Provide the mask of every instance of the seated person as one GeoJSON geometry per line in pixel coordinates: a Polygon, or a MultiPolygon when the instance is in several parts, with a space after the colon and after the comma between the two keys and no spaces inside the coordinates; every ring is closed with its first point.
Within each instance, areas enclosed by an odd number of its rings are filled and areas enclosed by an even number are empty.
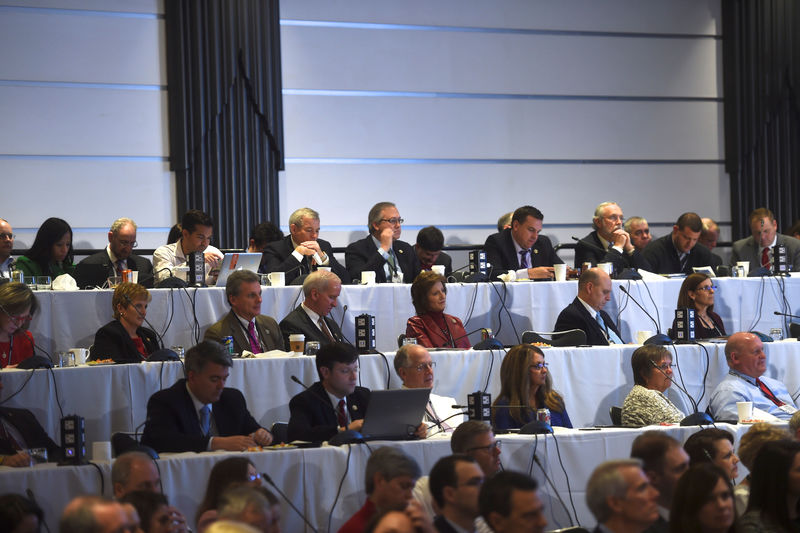
{"type": "Polygon", "coordinates": [[[75,278],[79,280],[80,288],[102,286],[106,283],[108,277],[121,276],[123,270],[127,269],[138,272],[138,283],[151,288],[154,281],[152,263],[147,259],[132,253],[137,244],[137,226],[131,218],[120,218],[113,222],[108,233],[108,239],[109,243],[103,251],[96,253],[85,258],[77,265],[75,278]]]}
{"type": "Polygon", "coordinates": [[[787,422],[797,410],[796,406],[785,385],[779,381],[764,376],[767,366],[762,341],[754,334],[747,332],[739,332],[730,336],[725,347],[725,354],[729,368],[729,372],[712,393],[708,409],[714,420],[738,420],[737,402],[751,401],[753,406],[787,422]]]}
{"type": "MultiPolygon", "coordinates": [[[[47,448],[49,462],[58,462],[62,456],[60,446],[51,439],[31,411],[25,409],[5,407],[0,405],[0,466],[15,467],[24,467],[31,466],[31,458],[27,450],[34,448],[47,448]]],[[[0,398],[2,395],[3,387],[2,378],[0,375],[0,398]]]]}
{"type": "Polygon", "coordinates": [[[72,244],[73,233],[69,224],[63,219],[52,217],[44,221],[38,230],[33,243],[27,252],[18,258],[15,265],[15,269],[22,271],[26,279],[30,276],[49,276],[53,279],[62,274],[73,274],[75,267],[73,263],[74,254],[72,244]]]}
{"type": "Polygon", "coordinates": [[[704,246],[698,243],[702,228],[701,218],[696,213],[686,212],[679,217],[672,229],[672,233],[652,241],[645,249],[643,254],[655,273],[664,274],[671,274],[680,273],[691,274],[694,267],[714,266],[715,262],[711,252],[704,246]]]}
{"type": "Polygon", "coordinates": [[[162,493],[149,491],[133,491],[118,499],[120,503],[132,505],[140,521],[140,532],[145,533],[180,533],[190,531],[185,526],[176,528],[175,516],[166,496],[162,493]]]}
{"type": "Polygon", "coordinates": [[[738,467],[739,459],[734,452],[734,439],[732,434],[726,430],[715,428],[705,428],[691,435],[684,444],[684,449],[689,456],[690,467],[705,463],[711,463],[722,469],[727,477],[729,482],[733,484],[738,476],[738,467]]]}
{"type": "Polygon", "coordinates": [[[262,253],[262,256],[259,268],[259,273],[266,273],[266,263],[267,259],[264,253],[266,246],[270,243],[283,239],[284,235],[278,226],[269,221],[258,224],[251,232],[247,248],[247,253],[262,253]]]}
{"type": "Polygon", "coordinates": [[[716,270],[717,266],[721,265],[723,261],[720,256],[713,252],[713,249],[717,247],[717,243],[720,236],[720,230],[718,225],[712,218],[705,217],[701,219],[702,223],[702,228],[701,235],[698,242],[703,245],[711,251],[713,262],[711,266],[716,270]]]}
{"type": "Polygon", "coordinates": [[[322,346],[315,359],[316,367],[320,380],[292,398],[289,405],[290,411],[290,420],[288,426],[288,441],[301,440],[316,442],[325,441],[335,436],[338,432],[346,430],[360,431],[363,425],[363,420],[369,399],[369,389],[356,386],[358,379],[358,352],[354,346],[343,343],[333,343],[322,346]]]}
{"type": "Polygon", "coordinates": [[[0,285],[0,368],[16,365],[34,355],[34,340],[32,334],[28,331],[28,327],[39,306],[37,298],[27,285],[16,282],[11,282],[0,285]]]}
{"type": "Polygon", "coordinates": [[[734,496],[737,514],[741,517],[746,511],[750,492],[751,474],[754,470],[755,458],[766,443],[781,440],[789,441],[793,440],[788,432],[776,425],[763,422],[752,424],[747,432],[740,438],[738,452],[739,459],[747,470],[748,474],[734,489],[734,496]]]}
{"type": "Polygon", "coordinates": [[[572,427],[562,396],[552,388],[552,378],[547,368],[543,352],[538,347],[527,344],[521,344],[510,349],[504,358],[500,369],[501,389],[493,405],[493,425],[498,431],[519,428],[530,422],[537,420],[537,409],[546,408],[550,410],[551,419],[550,426],[572,427]]]}
{"type": "Polygon", "coordinates": [[[183,216],[181,222],[181,238],[174,243],[161,246],[154,251],[153,258],[153,264],[157,284],[171,276],[174,268],[187,266],[187,257],[192,253],[202,253],[204,258],[207,284],[215,284],[219,271],[219,267],[224,257],[221,251],[210,245],[213,234],[214,224],[212,218],[207,214],[198,210],[189,210],[183,216]]]}
{"type": "Polygon", "coordinates": [[[420,262],[421,269],[424,271],[430,271],[434,265],[439,265],[444,266],[444,276],[447,277],[452,273],[452,259],[450,255],[442,251],[444,244],[444,237],[440,229],[434,226],[428,226],[420,230],[417,234],[414,250],[420,262]]]}
{"type": "Polygon", "coordinates": [[[222,494],[230,487],[246,485],[257,488],[262,486],[261,477],[252,462],[244,457],[229,457],[218,462],[212,467],[204,496],[196,512],[196,523],[200,532],[208,525],[218,518],[218,511],[222,494]]]}
{"type": "MultiPolygon", "coordinates": [[[[694,273],[687,276],[681,286],[677,303],[677,307],[695,309],[695,339],[705,339],[726,336],[724,325],[720,316],[713,311],[715,296],[715,292],[718,288],[706,273],[694,273]]],[[[670,332],[671,338],[676,339],[676,323],[674,320],[670,332]]]]}
{"type": "Polygon", "coordinates": [[[5,278],[10,280],[12,271],[17,260],[11,255],[14,247],[14,234],[11,225],[4,219],[0,218],[0,279],[5,278]]]}
{"type": "Polygon", "coordinates": [[[623,228],[630,236],[631,242],[636,250],[642,252],[647,245],[651,242],[652,238],[647,220],[645,218],[638,216],[634,216],[624,221],[623,228]]]}
{"type": "Polygon", "coordinates": [[[731,263],[734,267],[739,261],[749,261],[749,272],[757,274],[760,269],[771,270],[773,261],[772,248],[777,245],[783,245],[786,249],[787,268],[791,271],[800,271],[800,241],[792,237],[778,233],[778,226],[772,211],[767,208],[759,208],[749,214],[749,224],[751,231],[751,236],[734,242],[732,246],[731,263]]]}
{"type": "Polygon", "coordinates": [[[443,313],[446,307],[446,278],[432,271],[423,271],[417,276],[411,287],[411,296],[417,315],[408,319],[407,323],[406,336],[416,338],[419,345],[429,348],[447,347],[469,349],[471,345],[460,318],[443,313]]]}
{"type": "Polygon", "coordinates": [[[603,202],[596,208],[593,219],[593,226],[594,230],[578,242],[575,251],[575,268],[581,268],[584,262],[590,262],[594,267],[603,262],[611,262],[615,273],[620,272],[626,268],[641,268],[650,271],[650,266],[639,251],[634,246],[630,234],[623,227],[624,216],[621,208],[614,202],[603,202]]]}
{"type": "Polygon", "coordinates": [[[245,270],[239,270],[230,274],[225,287],[226,297],[232,310],[220,320],[208,328],[204,335],[204,340],[209,340],[221,343],[223,338],[227,336],[233,336],[234,353],[242,354],[246,350],[256,354],[274,350],[285,350],[286,346],[277,323],[272,317],[260,314],[262,301],[260,279],[256,273],[245,270]]]}
{"type": "Polygon", "coordinates": [[[221,495],[218,513],[220,522],[230,521],[239,524],[252,526],[253,530],[263,533],[272,533],[280,530],[280,507],[276,498],[270,491],[263,487],[253,487],[245,485],[230,487],[221,495]]]}
{"type": "Polygon", "coordinates": [[[669,351],[662,346],[652,345],[647,345],[636,349],[632,354],[631,363],[635,385],[624,401],[622,408],[622,425],[635,427],[666,423],[679,423],[686,415],[675,406],[667,397],[665,393],[672,383],[672,357],[669,351]]]}
{"type": "Polygon", "coordinates": [[[606,303],[610,300],[612,285],[609,275],[602,269],[595,267],[582,272],[578,284],[578,294],[571,304],[561,311],[554,327],[554,331],[565,331],[573,329],[580,329],[586,333],[586,343],[590,345],[624,344],[619,331],[611,318],[603,309],[606,303]]]}
{"type": "MultiPolygon", "coordinates": [[[[669,515],[673,517],[669,531],[712,533],[738,533],[743,531],[734,508],[731,487],[726,475],[719,467],[706,464],[689,468],[677,481],[674,500],[669,515]]],[[[766,531],[759,528],[760,532],[766,531]]]]}
{"type": "Polygon", "coordinates": [[[96,333],[94,343],[90,352],[89,361],[111,359],[118,363],[139,363],[161,347],[156,333],[152,330],[143,326],[151,296],[148,290],[141,285],[128,282],[124,282],[117,286],[112,297],[112,304],[114,320],[101,327],[96,333]]]}
{"type": "Polygon", "coordinates": [[[322,345],[338,342],[346,342],[339,326],[329,315],[332,309],[337,306],[337,300],[341,291],[341,280],[336,274],[323,270],[317,270],[306,277],[303,284],[304,302],[283,319],[280,323],[280,328],[286,345],[289,345],[289,334],[305,334],[305,342],[312,341],[318,341],[322,345]]]}
{"type": "Polygon", "coordinates": [[[42,531],[42,525],[44,522],[44,511],[33,501],[20,494],[10,493],[0,494],[0,523],[4,524],[4,530],[13,533],[38,533],[42,531]]]}
{"type": "Polygon", "coordinates": [[[331,244],[327,241],[319,238],[320,228],[320,218],[318,212],[308,208],[301,208],[292,213],[289,219],[290,235],[265,246],[264,251],[265,265],[259,269],[262,273],[277,272],[285,272],[285,284],[291,284],[295,279],[315,271],[320,267],[327,267],[347,285],[350,281],[350,276],[346,269],[335,259],[331,244]]]}
{"type": "Polygon", "coordinates": [[[270,445],[273,436],[258,424],[249,412],[243,395],[239,390],[224,387],[232,366],[232,360],[225,347],[213,341],[204,341],[186,351],[185,360],[186,378],[178,381],[171,387],[157,392],[148,399],[146,421],[141,443],[160,452],[212,451],[216,450],[243,451],[250,447],[270,445]]]}

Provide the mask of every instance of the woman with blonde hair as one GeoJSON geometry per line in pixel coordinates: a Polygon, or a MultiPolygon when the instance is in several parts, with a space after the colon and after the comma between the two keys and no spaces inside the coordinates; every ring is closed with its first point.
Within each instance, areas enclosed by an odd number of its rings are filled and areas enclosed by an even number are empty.
{"type": "Polygon", "coordinates": [[[117,363],[140,363],[160,347],[158,337],[154,331],[143,326],[151,296],[146,288],[136,283],[124,282],[117,286],[112,297],[112,304],[114,320],[101,327],[96,333],[94,343],[91,350],[90,360],[112,359],[117,363]]]}

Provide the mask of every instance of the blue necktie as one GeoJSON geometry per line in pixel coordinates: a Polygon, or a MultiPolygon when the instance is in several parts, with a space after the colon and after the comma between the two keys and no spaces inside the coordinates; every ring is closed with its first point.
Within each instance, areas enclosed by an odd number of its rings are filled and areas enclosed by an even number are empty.
{"type": "Polygon", "coordinates": [[[204,436],[209,435],[210,429],[210,409],[209,405],[205,405],[199,410],[200,416],[200,422],[201,430],[204,436]]]}
{"type": "Polygon", "coordinates": [[[608,328],[603,320],[601,315],[599,311],[596,314],[596,320],[597,322],[605,333],[608,339],[609,343],[618,344],[625,344],[616,334],[613,330],[608,328]]]}

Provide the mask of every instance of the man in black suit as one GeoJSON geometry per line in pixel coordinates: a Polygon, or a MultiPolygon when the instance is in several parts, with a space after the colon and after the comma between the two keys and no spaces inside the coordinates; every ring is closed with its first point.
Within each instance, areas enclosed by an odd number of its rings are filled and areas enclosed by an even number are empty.
{"type": "Polygon", "coordinates": [[[651,242],[644,250],[644,257],[649,263],[654,273],[665,274],[682,273],[691,274],[694,267],[713,266],[716,262],[711,253],[707,248],[698,242],[702,229],[702,220],[696,213],[688,212],[681,215],[673,227],[672,233],[651,242]]]}
{"type": "Polygon", "coordinates": [[[479,515],[478,499],[480,488],[484,481],[484,475],[476,460],[467,455],[456,454],[444,457],[437,461],[429,473],[429,485],[431,493],[438,507],[439,513],[434,522],[434,526],[439,533],[457,533],[457,531],[474,531],[474,521],[479,515]]]}
{"type": "Polygon", "coordinates": [[[530,206],[523,206],[514,211],[512,217],[511,228],[491,235],[486,240],[484,246],[487,261],[491,264],[494,278],[507,271],[515,271],[517,278],[550,280],[554,278],[553,265],[564,263],[556,254],[550,241],[547,237],[540,235],[543,225],[543,214],[537,208],[530,206]]]}
{"type": "MultiPolygon", "coordinates": [[[[49,461],[58,461],[61,457],[60,447],[49,437],[44,429],[36,419],[32,412],[26,409],[0,407],[0,466],[19,467],[30,467],[31,457],[25,450],[32,448],[47,448],[49,461]]],[[[3,389],[2,378],[0,376],[0,396],[3,389]]]]}
{"type": "Polygon", "coordinates": [[[379,202],[372,207],[368,215],[368,226],[370,234],[365,238],[352,243],[346,248],[345,257],[346,265],[352,279],[360,279],[362,271],[374,271],[376,275],[376,282],[412,283],[420,271],[419,261],[412,248],[407,242],[399,240],[402,230],[403,221],[395,204],[388,202],[379,202]]]}
{"type": "Polygon", "coordinates": [[[150,397],[147,407],[147,418],[141,442],[159,452],[211,451],[215,450],[244,451],[250,447],[270,445],[273,436],[258,424],[249,412],[243,394],[236,389],[224,387],[232,365],[232,360],[225,347],[213,341],[204,341],[187,351],[185,358],[186,378],[178,381],[171,387],[157,392],[150,397]]]}
{"type": "Polygon", "coordinates": [[[363,425],[363,420],[369,399],[369,389],[356,386],[358,379],[358,352],[352,345],[341,343],[333,343],[322,346],[316,357],[316,366],[320,380],[290,400],[290,419],[288,427],[288,439],[318,442],[328,440],[341,431],[348,430],[360,431],[363,425]]]}
{"type": "Polygon", "coordinates": [[[612,262],[615,272],[620,272],[626,268],[641,268],[647,270],[651,268],[649,264],[634,246],[629,233],[623,229],[624,216],[620,206],[614,202],[603,202],[596,208],[593,219],[593,231],[577,243],[575,254],[575,268],[581,267],[584,262],[590,262],[595,266],[603,262],[612,262]]]}
{"type": "Polygon", "coordinates": [[[584,271],[579,278],[578,289],[578,294],[571,304],[561,311],[554,327],[555,331],[564,331],[574,329],[579,329],[585,331],[588,345],[599,345],[620,344],[624,343],[620,333],[610,316],[602,309],[611,297],[612,284],[609,276],[604,270],[595,267],[584,271]]]}
{"type": "Polygon", "coordinates": [[[543,533],[547,524],[544,506],[538,494],[538,484],[535,479],[522,473],[506,470],[498,473],[486,479],[481,488],[478,501],[481,516],[494,533],[511,533],[519,531],[524,531],[530,533],[543,533]]]}
{"type": "Polygon", "coordinates": [[[120,276],[123,270],[129,269],[138,272],[138,283],[152,289],[154,280],[153,265],[148,259],[132,254],[133,249],[137,246],[137,226],[134,221],[129,218],[121,218],[114,221],[108,233],[108,244],[105,250],[86,257],[76,267],[75,276],[80,288],[101,286],[106,282],[108,277],[120,276]]]}
{"type": "Polygon", "coordinates": [[[420,262],[421,270],[426,271],[430,271],[434,265],[439,265],[444,266],[444,276],[447,277],[452,273],[452,258],[446,253],[442,251],[444,244],[444,237],[441,231],[434,226],[428,226],[420,230],[417,234],[414,250],[420,262]]]}
{"type": "Polygon", "coordinates": [[[337,261],[333,254],[332,246],[329,242],[319,238],[320,226],[320,220],[319,213],[312,209],[306,207],[294,211],[289,219],[290,235],[279,240],[268,244],[264,249],[265,264],[258,270],[262,273],[277,272],[285,272],[285,284],[290,284],[294,279],[314,271],[321,267],[327,267],[348,285],[350,281],[350,276],[346,269],[337,261]]]}
{"type": "Polygon", "coordinates": [[[280,323],[280,328],[286,345],[291,334],[305,334],[305,341],[318,341],[322,345],[338,342],[346,342],[338,325],[333,319],[328,316],[333,308],[337,306],[337,300],[341,292],[342,282],[336,274],[323,270],[319,270],[310,274],[303,283],[304,302],[283,319],[280,323]]]}
{"type": "Polygon", "coordinates": [[[642,463],[637,459],[622,459],[602,463],[592,472],[586,487],[586,503],[599,524],[594,533],[614,533],[643,532],[658,519],[657,501],[659,493],[650,482],[641,467],[642,463]]]}

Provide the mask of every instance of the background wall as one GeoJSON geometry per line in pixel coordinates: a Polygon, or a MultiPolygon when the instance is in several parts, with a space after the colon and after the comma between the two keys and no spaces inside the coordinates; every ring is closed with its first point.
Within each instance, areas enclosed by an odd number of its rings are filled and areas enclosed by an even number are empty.
{"type": "MultiPolygon", "coordinates": [[[[559,242],[586,235],[595,204],[611,199],[618,200],[627,216],[645,215],[661,236],[682,211],[693,210],[726,223],[730,221],[729,182],[723,170],[720,19],[719,0],[514,1],[446,0],[437,1],[293,0],[281,3],[285,123],[287,162],[280,184],[282,226],[292,210],[307,204],[321,212],[323,236],[340,247],[365,234],[366,212],[375,201],[395,200],[405,221],[404,239],[413,241],[417,229],[433,223],[445,230],[447,244],[481,243],[503,213],[527,202],[545,213],[545,232],[559,242]]],[[[76,246],[102,246],[107,225],[118,216],[132,216],[140,225],[140,246],[151,248],[165,242],[167,228],[175,221],[174,182],[167,168],[163,4],[155,0],[0,0],[0,111],[5,120],[0,136],[0,173],[9,184],[0,211],[19,235],[17,247],[29,245],[36,228],[48,216],[62,216],[76,228],[76,246]]],[[[728,226],[723,226],[723,240],[730,237],[728,226]]]]}

